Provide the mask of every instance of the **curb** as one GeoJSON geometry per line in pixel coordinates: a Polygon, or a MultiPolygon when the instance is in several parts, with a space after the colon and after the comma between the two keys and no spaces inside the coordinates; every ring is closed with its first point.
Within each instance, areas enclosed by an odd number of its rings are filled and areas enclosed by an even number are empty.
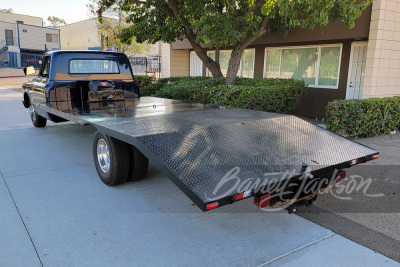
{"type": "Polygon", "coordinates": [[[16,78],[31,77],[37,77],[35,76],[29,76],[21,75],[19,76],[0,76],[0,80],[2,78],[16,78]]]}

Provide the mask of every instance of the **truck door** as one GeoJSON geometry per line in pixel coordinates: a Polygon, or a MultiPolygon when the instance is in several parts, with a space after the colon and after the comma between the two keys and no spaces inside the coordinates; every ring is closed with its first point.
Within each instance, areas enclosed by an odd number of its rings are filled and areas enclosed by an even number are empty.
{"type": "Polygon", "coordinates": [[[31,98],[31,102],[34,104],[45,104],[47,103],[46,92],[46,88],[48,84],[50,69],[51,58],[48,55],[43,58],[43,61],[39,72],[38,77],[32,80],[32,87],[30,91],[31,98]]]}

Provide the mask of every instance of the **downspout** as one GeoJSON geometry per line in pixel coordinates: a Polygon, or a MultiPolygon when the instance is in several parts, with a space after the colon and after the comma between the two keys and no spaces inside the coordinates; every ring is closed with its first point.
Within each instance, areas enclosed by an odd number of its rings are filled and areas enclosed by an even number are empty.
{"type": "Polygon", "coordinates": [[[20,49],[20,38],[19,27],[19,23],[17,23],[17,29],[18,43],[19,51],[20,49]]]}

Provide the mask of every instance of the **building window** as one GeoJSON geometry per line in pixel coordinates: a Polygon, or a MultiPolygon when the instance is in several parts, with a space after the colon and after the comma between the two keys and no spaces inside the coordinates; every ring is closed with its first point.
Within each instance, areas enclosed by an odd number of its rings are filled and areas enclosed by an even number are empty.
{"type": "Polygon", "coordinates": [[[46,41],[49,42],[58,43],[58,36],[59,35],[55,34],[46,33],[46,41]]]}
{"type": "MultiPolygon", "coordinates": [[[[226,77],[227,72],[231,55],[231,51],[220,51],[220,65],[221,71],[224,77],[226,77]]],[[[214,60],[215,60],[215,51],[209,51],[208,54],[208,56],[214,60]]],[[[208,76],[212,76],[211,72],[208,71],[208,76]]]]}
{"type": "Polygon", "coordinates": [[[21,21],[15,21],[19,24],[23,24],[25,22],[21,21]]]}
{"type": "Polygon", "coordinates": [[[6,44],[6,46],[13,45],[14,45],[13,30],[7,30],[6,28],[5,32],[6,44]]]}
{"type": "Polygon", "coordinates": [[[325,45],[323,46],[295,47],[281,48],[266,48],[264,71],[264,77],[269,78],[289,78],[303,80],[310,86],[316,87],[331,88],[337,89],[338,87],[340,63],[342,46],[340,45],[325,45]]]}
{"type": "Polygon", "coordinates": [[[254,78],[254,64],[255,50],[253,49],[248,49],[243,52],[241,63],[239,76],[241,77],[250,78],[254,78]]]}
{"type": "MultiPolygon", "coordinates": [[[[239,69],[238,72],[238,76],[240,77],[253,78],[254,76],[254,60],[255,50],[253,49],[247,49],[243,52],[242,56],[239,69]]],[[[231,51],[229,50],[222,50],[224,51],[220,51],[220,65],[221,71],[224,77],[226,77],[227,72],[231,55],[231,51]]],[[[209,57],[215,60],[215,51],[209,51],[208,53],[209,57]]],[[[207,69],[207,76],[211,77],[212,76],[211,72],[207,69]]]]}

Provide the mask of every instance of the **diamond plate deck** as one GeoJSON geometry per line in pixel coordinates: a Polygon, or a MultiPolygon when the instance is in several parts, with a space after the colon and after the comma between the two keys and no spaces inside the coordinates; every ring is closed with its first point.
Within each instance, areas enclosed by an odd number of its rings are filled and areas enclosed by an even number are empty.
{"type": "Polygon", "coordinates": [[[73,121],[92,124],[101,131],[136,146],[147,156],[157,163],[170,179],[178,185],[199,207],[222,196],[226,197],[250,189],[259,188],[269,183],[273,177],[281,179],[284,172],[294,170],[299,171],[303,162],[308,163],[310,172],[336,165],[358,158],[378,153],[372,149],[314,125],[294,116],[259,111],[180,102],[173,100],[145,97],[135,102],[134,107],[121,110],[113,110],[90,113],[86,112],[75,112],[62,115],[73,121]]]}

